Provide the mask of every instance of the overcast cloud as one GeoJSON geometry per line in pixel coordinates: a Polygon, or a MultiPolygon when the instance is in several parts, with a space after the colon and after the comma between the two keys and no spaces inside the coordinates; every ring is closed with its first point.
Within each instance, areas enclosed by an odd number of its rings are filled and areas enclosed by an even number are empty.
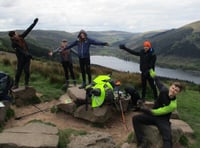
{"type": "Polygon", "coordinates": [[[200,4],[200,0],[168,0],[164,1],[160,0],[142,0],[138,1],[134,0],[0,0],[0,31],[6,31],[16,29],[25,29],[37,17],[40,19],[35,29],[56,30],[63,30],[69,32],[73,32],[81,30],[79,29],[84,29],[88,31],[99,31],[116,30],[134,32],[144,32],[148,31],[166,29],[177,28],[192,22],[200,20],[200,12],[199,8],[200,4]]]}

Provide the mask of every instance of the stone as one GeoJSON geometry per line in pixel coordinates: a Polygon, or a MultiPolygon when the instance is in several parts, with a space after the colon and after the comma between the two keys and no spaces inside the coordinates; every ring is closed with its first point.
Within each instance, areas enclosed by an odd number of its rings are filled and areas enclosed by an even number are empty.
{"type": "MultiPolygon", "coordinates": [[[[150,148],[162,148],[163,146],[163,142],[162,137],[157,127],[155,126],[149,125],[151,126],[144,126],[143,130],[144,130],[145,135],[145,139],[146,139],[148,144],[150,148]]],[[[172,133],[173,145],[176,145],[179,141],[180,137],[183,135],[183,131],[178,127],[173,125],[171,126],[172,130],[172,133]]]]}
{"type": "Polygon", "coordinates": [[[0,124],[3,124],[5,122],[7,110],[10,108],[11,103],[8,101],[0,101],[3,106],[1,107],[0,108],[0,124]]]}
{"type": "Polygon", "coordinates": [[[68,88],[67,92],[69,96],[74,102],[81,101],[85,101],[86,93],[87,92],[83,89],[79,89],[78,87],[70,87],[72,88],[68,88]]]}
{"type": "Polygon", "coordinates": [[[57,134],[58,134],[58,129],[55,127],[41,123],[30,123],[22,127],[16,127],[9,129],[4,130],[1,134],[0,132],[0,147],[3,148],[15,148],[19,147],[28,148],[45,148],[49,147],[53,148],[57,148],[59,138],[57,134]]]}
{"type": "Polygon", "coordinates": [[[92,108],[89,104],[88,106],[88,110],[86,110],[86,106],[84,105],[82,105],[78,107],[74,113],[74,117],[75,117],[89,121],[95,123],[104,123],[112,117],[112,110],[110,106],[108,105],[103,105],[102,107],[92,108]]]}
{"type": "Polygon", "coordinates": [[[26,87],[28,88],[22,87],[20,87],[11,91],[13,97],[15,101],[16,106],[18,106],[18,107],[26,105],[33,101],[32,99],[35,97],[36,99],[36,90],[32,87],[26,87]]]}
{"type": "Polygon", "coordinates": [[[185,122],[181,120],[176,119],[172,119],[169,121],[173,124],[171,125],[174,125],[178,127],[183,131],[184,135],[185,135],[192,138],[194,134],[194,132],[192,128],[185,122]]]}
{"type": "Polygon", "coordinates": [[[85,135],[79,136],[74,136],[70,137],[70,143],[66,146],[69,148],[113,148],[117,147],[115,143],[114,143],[112,138],[110,134],[101,132],[96,132],[92,131],[85,135]]]}

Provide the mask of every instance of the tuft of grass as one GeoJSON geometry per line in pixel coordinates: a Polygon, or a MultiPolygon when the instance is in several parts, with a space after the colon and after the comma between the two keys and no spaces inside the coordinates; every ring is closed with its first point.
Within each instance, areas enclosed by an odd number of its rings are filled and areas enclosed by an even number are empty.
{"type": "Polygon", "coordinates": [[[71,135],[77,136],[80,135],[85,135],[88,133],[86,131],[80,130],[69,129],[65,129],[63,130],[59,130],[59,141],[58,148],[66,148],[67,147],[67,143],[68,145],[70,141],[69,139],[71,135]]]}
{"type": "Polygon", "coordinates": [[[32,120],[26,123],[26,124],[33,123],[41,123],[46,125],[50,125],[51,126],[56,127],[56,125],[50,122],[44,122],[41,120],[33,119],[35,120],[32,120]]]}

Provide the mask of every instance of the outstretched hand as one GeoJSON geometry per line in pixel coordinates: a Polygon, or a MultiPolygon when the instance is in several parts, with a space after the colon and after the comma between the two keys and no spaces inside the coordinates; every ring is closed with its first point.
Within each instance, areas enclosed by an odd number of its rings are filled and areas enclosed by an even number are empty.
{"type": "Polygon", "coordinates": [[[34,21],[34,23],[37,23],[39,19],[37,18],[35,18],[34,21]]]}
{"type": "Polygon", "coordinates": [[[120,44],[119,47],[121,49],[126,49],[126,48],[125,44],[120,44]]]}
{"type": "Polygon", "coordinates": [[[109,43],[106,42],[104,46],[109,46],[109,43]]]}

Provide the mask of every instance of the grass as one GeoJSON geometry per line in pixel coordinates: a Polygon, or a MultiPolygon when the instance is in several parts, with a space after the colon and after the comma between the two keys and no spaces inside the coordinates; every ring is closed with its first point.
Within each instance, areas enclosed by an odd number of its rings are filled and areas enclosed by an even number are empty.
{"type": "Polygon", "coordinates": [[[199,91],[189,90],[185,90],[187,91],[183,92],[180,94],[179,95],[177,99],[178,99],[178,111],[180,115],[180,118],[189,124],[194,131],[194,133],[195,143],[190,146],[192,148],[199,148],[200,142],[200,107],[200,93],[199,91]]]}
{"type": "MultiPolygon", "coordinates": [[[[38,92],[42,94],[41,101],[49,101],[53,99],[57,99],[64,93],[61,89],[62,85],[64,81],[64,74],[61,66],[59,63],[51,62],[32,61],[31,68],[32,69],[30,83],[38,92]]],[[[186,122],[191,126],[194,131],[195,143],[190,145],[191,148],[198,148],[200,144],[200,117],[199,119],[200,113],[200,85],[195,85],[191,83],[184,83],[187,87],[186,91],[183,92],[177,97],[178,101],[178,111],[180,115],[180,118],[186,122]]],[[[93,78],[100,74],[112,74],[113,80],[119,80],[122,82],[122,86],[125,85],[130,85],[135,87],[139,90],[141,90],[140,78],[140,74],[135,74],[123,72],[120,72],[106,68],[94,65],[91,69],[93,76],[93,78]]],[[[0,55],[0,67],[1,71],[8,73],[12,77],[14,77],[15,71],[15,67],[16,61],[11,58],[0,55]]],[[[81,82],[81,79],[79,75],[79,70],[77,64],[74,67],[76,77],[78,78],[78,82],[81,82]]],[[[70,131],[64,130],[59,133],[61,137],[66,137],[70,131]]],[[[152,92],[148,86],[147,94],[147,98],[152,98],[152,92]]],[[[165,79],[161,79],[161,81],[168,85],[169,85],[170,81],[165,79]]],[[[21,78],[21,85],[23,85],[23,75],[21,78]]],[[[65,145],[66,143],[62,141],[59,145],[65,145]]],[[[2,128],[0,125],[0,131],[2,128]]]]}

